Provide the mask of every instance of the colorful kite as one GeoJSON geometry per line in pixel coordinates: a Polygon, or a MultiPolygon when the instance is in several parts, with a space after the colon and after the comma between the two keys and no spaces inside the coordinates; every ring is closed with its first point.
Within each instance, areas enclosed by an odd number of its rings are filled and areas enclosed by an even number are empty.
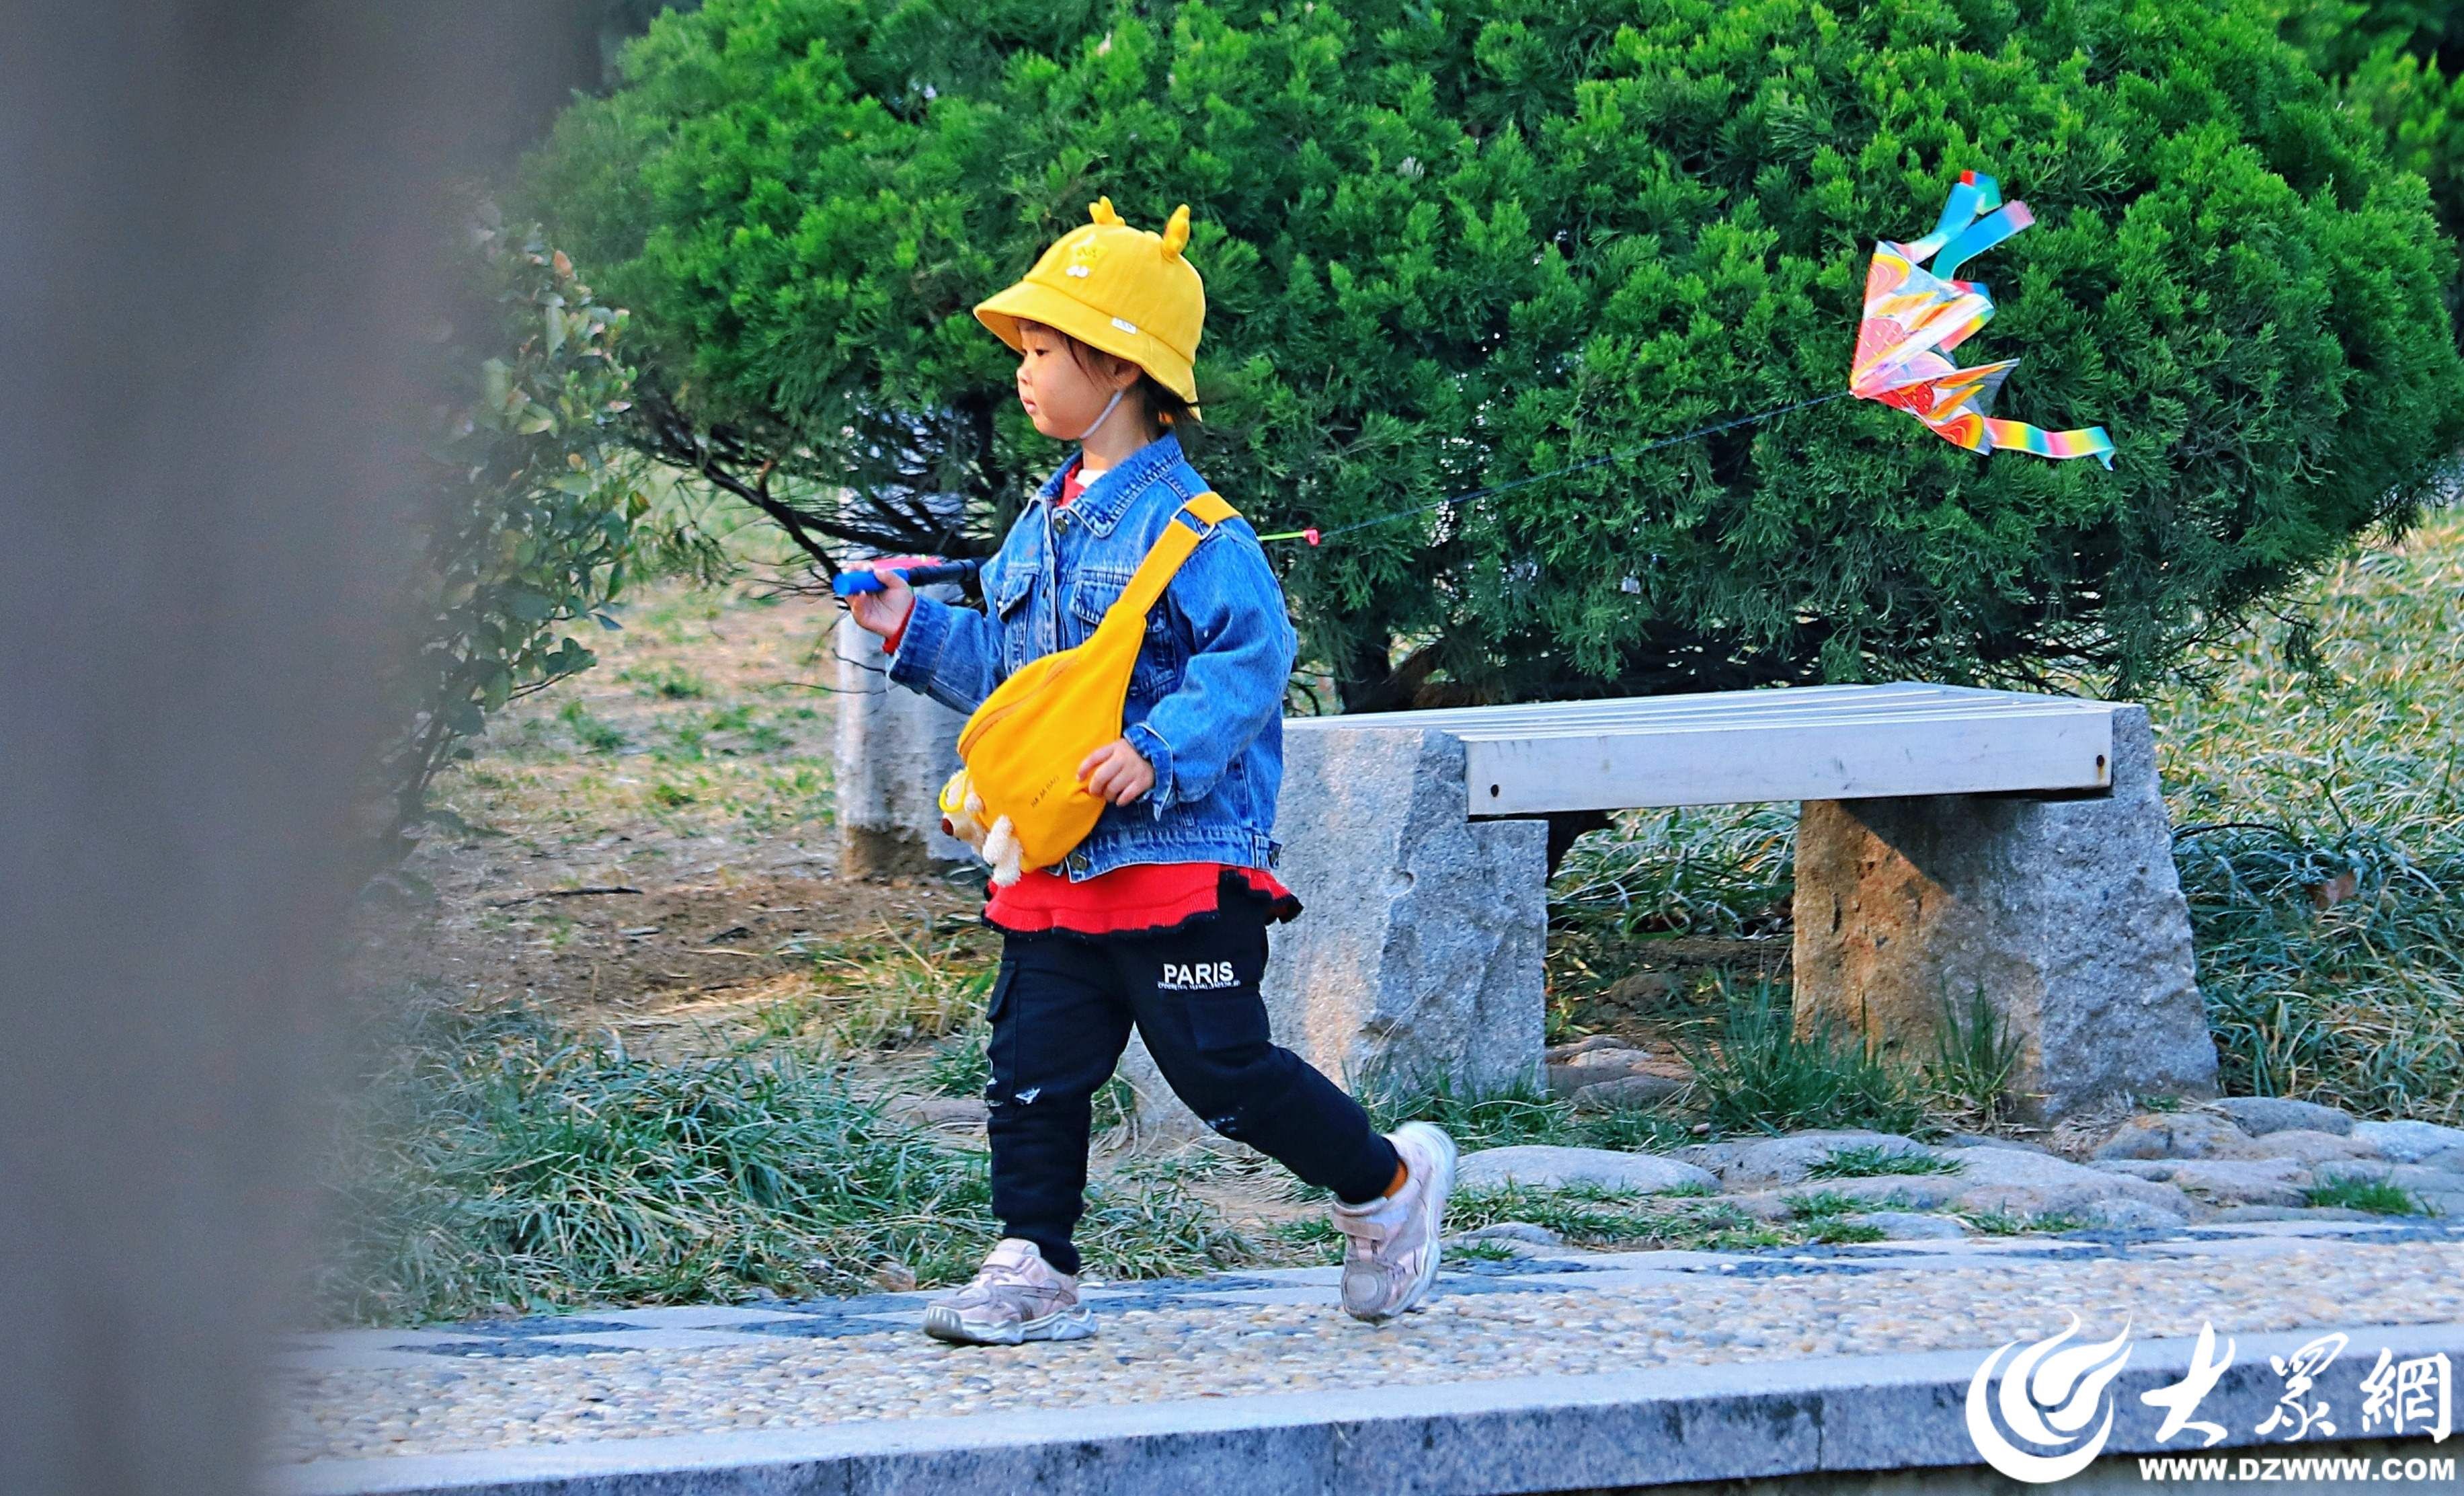
{"type": "Polygon", "coordinates": [[[1989,321],[1995,308],[1984,284],[1952,278],[1961,264],[2032,225],[2034,218],[2022,202],[2000,203],[1994,179],[1970,171],[1952,188],[1933,232],[1909,244],[1878,243],[1868,274],[1849,393],[1906,410],[1946,440],[1978,453],[2015,448],[2056,460],[2093,455],[2111,469],[2114,446],[2101,427],[2052,432],[2025,423],[1990,418],[1992,401],[2017,359],[1961,369],[1944,356],[1989,321]],[[1931,272],[1919,267],[1931,257],[1931,272]]]}

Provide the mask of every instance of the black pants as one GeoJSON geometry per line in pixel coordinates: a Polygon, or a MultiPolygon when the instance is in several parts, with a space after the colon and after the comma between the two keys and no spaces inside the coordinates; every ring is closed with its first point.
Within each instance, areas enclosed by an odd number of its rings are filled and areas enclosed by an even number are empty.
{"type": "Polygon", "coordinates": [[[1070,1237],[1084,1207],[1093,1093],[1111,1077],[1134,1023],[1174,1092],[1215,1131],[1276,1158],[1302,1179],[1353,1202],[1375,1198],[1388,1189],[1399,1160],[1356,1102],[1296,1055],[1272,1044],[1259,985],[1266,961],[1266,901],[1224,888],[1221,913],[1159,935],[1089,937],[1060,935],[1009,935],[990,1002],[989,1134],[994,1208],[1008,1235],[1034,1242],[1057,1270],[1075,1273],[1080,1264],[1070,1237]]]}

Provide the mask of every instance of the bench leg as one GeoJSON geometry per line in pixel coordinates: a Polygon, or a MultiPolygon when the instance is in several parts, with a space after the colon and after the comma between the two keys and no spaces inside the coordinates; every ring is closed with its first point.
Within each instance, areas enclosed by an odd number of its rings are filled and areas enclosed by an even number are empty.
{"type": "Polygon", "coordinates": [[[1794,1004],[1800,1033],[1828,1018],[1849,1033],[1862,1031],[1904,1062],[1931,1058],[1947,998],[1964,1013],[1979,987],[2023,1046],[2013,1091],[2021,1117],[2048,1123],[2123,1094],[2213,1095],[2217,1065],[2195,981],[2186,902],[2179,889],[2145,709],[2115,713],[2112,794],[2096,800],[2043,801],[1975,796],[1809,802],[1803,806],[1796,851],[1794,1004]]]}
{"type": "MultiPolygon", "coordinates": [[[[1298,921],[1274,929],[1265,989],[1275,1039],[1353,1092],[1443,1085],[1460,1096],[1539,1085],[1545,1024],[1547,823],[1540,821],[1467,822],[1463,749],[1446,734],[1407,728],[1318,728],[1288,732],[1277,835],[1286,847],[1279,873],[1306,906],[1298,921]]],[[[1172,1099],[1135,1041],[1123,1067],[1138,1093],[1141,1127],[1169,1135],[1189,1133],[1198,1124],[1172,1099]]]]}

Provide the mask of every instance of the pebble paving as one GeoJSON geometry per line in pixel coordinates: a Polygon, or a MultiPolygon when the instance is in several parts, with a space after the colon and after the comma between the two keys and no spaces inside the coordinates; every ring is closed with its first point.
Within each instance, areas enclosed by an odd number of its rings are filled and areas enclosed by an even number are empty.
{"type": "Polygon", "coordinates": [[[913,1329],[925,1293],[723,1308],[620,1311],[402,1331],[352,1331],[298,1337],[286,1353],[276,1458],[291,1463],[651,1436],[793,1428],[852,1421],[1709,1364],[1990,1347],[2056,1333],[2077,1313],[2089,1331],[2154,1338],[2195,1334],[2204,1320],[2225,1333],[2464,1321],[2464,1227],[2255,1223],[2149,1237],[1994,1239],[1756,1252],[1570,1253],[1449,1268],[1426,1308],[1384,1328],[1353,1323],[1336,1309],[1333,1269],[1292,1269],[1090,1290],[1102,1329],[1094,1340],[1001,1349],[945,1347],[913,1329]]]}

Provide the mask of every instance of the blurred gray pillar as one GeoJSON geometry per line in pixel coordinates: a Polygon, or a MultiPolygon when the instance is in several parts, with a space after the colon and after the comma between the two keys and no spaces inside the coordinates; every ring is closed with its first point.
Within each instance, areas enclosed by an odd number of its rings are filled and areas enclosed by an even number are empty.
{"type": "MultiPolygon", "coordinates": [[[[843,616],[834,637],[836,674],[835,804],[840,834],[842,874],[864,877],[911,875],[975,863],[969,847],[939,831],[938,793],[959,764],[955,741],[966,718],[928,697],[889,682],[879,640],[843,616]]],[[[957,587],[928,588],[932,595],[957,602],[957,587]]]]}
{"type": "Polygon", "coordinates": [[[376,602],[407,561],[390,420],[411,407],[405,341],[431,319],[438,186],[473,145],[502,151],[522,62],[563,28],[548,4],[381,6],[337,0],[180,5],[85,0],[76,5],[11,5],[0,24],[0,1490],[31,1496],[213,1496],[247,1489],[262,1419],[262,1336],[287,1310],[308,1199],[295,1164],[314,1123],[304,1086],[325,1045],[325,958],[346,896],[347,789],[376,721],[375,665],[397,635],[376,602]]]}

